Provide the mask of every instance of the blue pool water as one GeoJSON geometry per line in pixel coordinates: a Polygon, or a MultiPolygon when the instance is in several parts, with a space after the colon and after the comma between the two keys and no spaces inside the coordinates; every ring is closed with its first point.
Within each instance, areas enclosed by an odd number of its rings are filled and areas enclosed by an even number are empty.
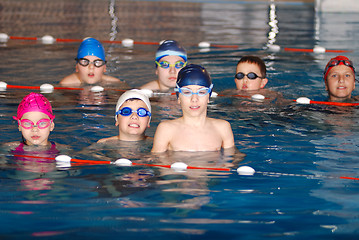
{"type": "MultiPolygon", "coordinates": [[[[136,143],[123,143],[118,146],[106,146],[93,144],[99,139],[116,134],[113,116],[115,103],[122,92],[111,90],[96,94],[83,91],[58,90],[45,95],[52,102],[56,116],[55,129],[50,135],[51,140],[67,146],[63,153],[79,159],[102,160],[114,160],[123,157],[138,163],[169,164],[182,161],[192,166],[217,167],[230,167],[233,171],[188,170],[184,172],[175,172],[167,168],[139,166],[119,167],[112,165],[90,165],[74,166],[68,169],[56,168],[54,161],[19,159],[3,148],[0,152],[0,239],[7,239],[279,239],[357,239],[359,234],[358,181],[339,178],[343,176],[359,177],[358,144],[359,124],[358,107],[334,107],[319,105],[297,105],[289,101],[268,101],[261,103],[238,97],[218,97],[211,100],[208,111],[211,117],[226,119],[231,123],[238,152],[184,153],[153,155],[149,153],[152,146],[152,140],[136,143]],[[258,172],[252,176],[241,176],[234,171],[241,165],[251,166],[258,172]]],[[[283,47],[298,48],[312,48],[317,45],[334,50],[350,50],[346,54],[358,67],[359,57],[358,51],[359,15],[352,13],[315,13],[313,3],[283,2],[271,5],[266,2],[227,1],[221,4],[211,1],[164,2],[150,1],[62,1],[55,2],[31,1],[5,1],[1,3],[0,30],[12,36],[40,37],[48,34],[58,38],[77,39],[90,36],[103,40],[121,40],[128,37],[141,42],[157,42],[166,38],[175,38],[187,48],[190,62],[204,65],[212,76],[216,92],[220,93],[235,87],[233,80],[236,62],[242,55],[253,54],[264,59],[268,68],[268,89],[282,93],[284,99],[291,100],[304,96],[320,101],[327,100],[321,73],[328,60],[338,53],[314,53],[285,51],[283,47]],[[202,41],[227,45],[238,45],[238,48],[221,48],[199,49],[196,45],[202,41]],[[281,51],[271,51],[266,47],[269,43],[281,46],[281,51]]],[[[74,70],[74,56],[79,42],[68,42],[45,45],[38,41],[22,40],[10,40],[0,46],[3,62],[0,66],[0,80],[9,84],[38,86],[44,83],[55,84],[74,70]]],[[[105,44],[109,74],[125,80],[130,87],[137,87],[155,78],[153,59],[156,46],[139,44],[130,49],[117,44],[105,44]]],[[[21,98],[31,91],[24,89],[10,89],[0,93],[0,143],[20,140],[20,134],[12,117],[21,98]]],[[[176,118],[181,114],[175,96],[152,97],[153,117],[146,135],[153,136],[160,120],[176,118]]]]}

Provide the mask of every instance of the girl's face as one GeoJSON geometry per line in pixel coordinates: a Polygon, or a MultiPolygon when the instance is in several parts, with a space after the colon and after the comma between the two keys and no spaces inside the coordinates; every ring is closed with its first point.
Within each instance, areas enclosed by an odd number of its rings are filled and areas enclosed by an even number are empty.
{"type": "MultiPolygon", "coordinates": [[[[118,113],[116,125],[119,129],[120,140],[131,141],[135,141],[142,140],[144,136],[144,132],[149,125],[150,117],[148,116],[142,117],[138,116],[137,112],[132,112],[132,114],[128,116],[123,116],[118,113]]],[[[128,100],[122,104],[120,108],[121,110],[125,107],[130,107],[133,111],[137,111],[140,108],[144,108],[148,111],[147,105],[141,100],[128,100]]]]}
{"type": "Polygon", "coordinates": [[[343,101],[350,98],[352,92],[355,88],[355,76],[353,71],[350,67],[343,65],[338,65],[336,66],[331,68],[328,73],[327,78],[325,82],[326,86],[326,90],[328,91],[330,101],[343,101]]]}
{"type": "Polygon", "coordinates": [[[180,61],[181,62],[185,63],[184,59],[183,58],[178,56],[173,55],[171,56],[166,56],[160,59],[159,63],[163,62],[167,62],[171,65],[167,68],[163,68],[159,66],[157,66],[156,73],[157,76],[158,74],[159,84],[160,90],[169,90],[170,88],[174,88],[176,85],[177,78],[178,72],[182,69],[180,68],[176,68],[174,65],[175,63],[180,61]]]}
{"type": "Polygon", "coordinates": [[[46,124],[40,122],[45,122],[39,120],[46,119],[50,119],[47,115],[41,112],[27,112],[22,116],[21,120],[28,120],[27,123],[32,122],[33,124],[34,125],[29,128],[30,129],[24,128],[20,123],[18,127],[19,131],[21,131],[27,145],[48,145],[48,137],[50,133],[54,128],[54,124],[52,120],[49,125],[47,127],[43,128],[42,129],[43,124],[46,125],[46,124]],[[42,128],[40,128],[36,125],[40,124],[42,128]]]}

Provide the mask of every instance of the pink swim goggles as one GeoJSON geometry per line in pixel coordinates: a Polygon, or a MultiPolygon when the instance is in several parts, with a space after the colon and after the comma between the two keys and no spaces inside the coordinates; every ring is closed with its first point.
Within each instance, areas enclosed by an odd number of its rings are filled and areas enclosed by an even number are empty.
{"type": "Polygon", "coordinates": [[[49,127],[52,122],[52,120],[51,119],[47,119],[43,118],[45,119],[40,119],[36,124],[36,126],[31,120],[27,119],[24,119],[18,120],[18,124],[22,126],[25,129],[31,129],[35,127],[37,127],[39,129],[44,129],[48,127],[49,127]]]}

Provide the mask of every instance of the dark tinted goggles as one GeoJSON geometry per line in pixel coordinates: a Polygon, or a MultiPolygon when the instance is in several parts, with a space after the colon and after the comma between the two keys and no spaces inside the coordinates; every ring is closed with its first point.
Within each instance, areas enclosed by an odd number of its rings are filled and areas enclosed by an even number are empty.
{"type": "Polygon", "coordinates": [[[248,79],[253,80],[257,79],[258,78],[264,78],[259,76],[255,73],[253,72],[247,73],[249,74],[245,74],[242,72],[238,72],[237,74],[236,72],[235,78],[239,80],[243,79],[246,75],[248,79]]]}
{"type": "Polygon", "coordinates": [[[355,71],[354,69],[353,62],[349,60],[340,60],[335,59],[331,60],[325,70],[325,72],[327,72],[329,68],[339,65],[341,63],[345,64],[344,65],[349,67],[353,69],[353,71],[355,71]]]}
{"type": "Polygon", "coordinates": [[[85,58],[79,58],[81,59],[75,58],[76,62],[80,64],[80,65],[85,67],[89,65],[90,63],[94,64],[94,66],[99,68],[100,67],[106,64],[106,61],[100,60],[102,59],[97,59],[92,62],[89,60],[85,58]]]}

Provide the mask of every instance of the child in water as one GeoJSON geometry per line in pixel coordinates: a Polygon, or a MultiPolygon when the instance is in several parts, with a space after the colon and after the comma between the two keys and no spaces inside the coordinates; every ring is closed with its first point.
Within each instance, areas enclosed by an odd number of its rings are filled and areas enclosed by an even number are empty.
{"type": "Polygon", "coordinates": [[[117,103],[115,113],[115,118],[116,122],[115,124],[119,129],[119,134],[115,136],[98,140],[98,143],[102,143],[110,141],[116,141],[120,140],[125,141],[138,141],[146,139],[145,132],[146,128],[149,127],[151,115],[151,105],[148,97],[139,90],[133,89],[126,92],[120,96],[117,103]]]}
{"type": "Polygon", "coordinates": [[[351,60],[344,56],[338,56],[333,58],[328,62],[324,71],[323,77],[325,82],[325,88],[328,93],[328,100],[334,102],[350,102],[356,100],[351,98],[352,91],[355,89],[355,69],[351,60]]]}
{"type": "Polygon", "coordinates": [[[18,122],[18,128],[22,135],[22,142],[17,141],[4,144],[4,149],[8,149],[14,156],[14,166],[11,161],[8,166],[13,166],[15,170],[16,179],[22,180],[20,182],[22,189],[29,190],[51,190],[54,183],[55,182],[53,176],[58,176],[57,174],[53,175],[51,173],[56,171],[56,162],[52,159],[48,158],[54,158],[61,153],[60,152],[59,147],[61,147],[61,151],[66,150],[64,145],[60,146],[51,141],[48,140],[50,132],[53,130],[55,125],[53,121],[55,117],[50,102],[42,94],[36,93],[31,93],[26,96],[23,99],[20,103],[17,110],[17,115],[13,117],[18,122]]]}
{"type": "Polygon", "coordinates": [[[266,77],[266,68],[265,64],[261,58],[254,56],[244,56],[238,61],[236,69],[235,79],[235,83],[238,90],[250,91],[251,90],[258,90],[264,88],[268,81],[266,77]]]}
{"type": "Polygon", "coordinates": [[[207,118],[207,107],[213,86],[209,75],[205,69],[198,65],[191,64],[185,67],[179,72],[175,90],[177,92],[178,102],[181,105],[183,116],[177,119],[164,121],[159,124],[154,137],[152,152],[164,152],[168,150],[177,151],[217,151],[223,148],[225,149],[234,147],[234,138],[230,123],[224,120],[211,118],[207,118]]]}
{"type": "MultiPolygon", "coordinates": [[[[243,56],[238,62],[236,68],[236,73],[234,77],[234,81],[236,85],[236,90],[227,90],[223,91],[223,94],[228,95],[250,95],[259,94],[265,97],[266,102],[275,102],[278,104],[283,104],[287,102],[282,98],[282,94],[269,89],[265,89],[266,84],[268,83],[266,66],[263,60],[256,56],[252,56],[243,56]]],[[[248,103],[246,100],[242,103],[248,103]]]]}
{"type": "Polygon", "coordinates": [[[22,152],[24,148],[28,148],[33,146],[52,150],[57,153],[56,147],[54,142],[50,142],[48,139],[50,133],[54,128],[55,125],[53,119],[54,121],[55,116],[53,113],[52,108],[50,103],[42,94],[36,93],[31,93],[24,97],[20,104],[19,104],[16,117],[12,117],[18,122],[18,128],[22,135],[22,142],[14,142],[6,144],[11,147],[16,147],[16,151],[22,152]]]}
{"type": "Polygon", "coordinates": [[[236,69],[235,79],[235,83],[238,90],[250,91],[251,90],[258,90],[264,88],[268,81],[266,77],[266,68],[265,64],[261,58],[254,56],[244,56],[238,61],[236,69]]]}
{"type": "Polygon", "coordinates": [[[76,87],[88,84],[90,85],[97,84],[111,84],[122,83],[122,81],[114,77],[109,76],[104,74],[106,71],[106,63],[104,47],[102,45],[99,41],[93,38],[85,38],[82,42],[78,50],[77,57],[75,58],[76,62],[76,72],[66,77],[60,81],[60,85],[70,87],[76,87]]]}
{"type": "Polygon", "coordinates": [[[165,40],[159,47],[156,53],[156,57],[155,61],[156,67],[156,74],[158,77],[158,79],[150,82],[142,86],[141,89],[148,89],[153,90],[168,91],[176,86],[176,82],[178,73],[187,63],[187,55],[185,49],[179,45],[177,41],[171,40],[165,40]]]}

